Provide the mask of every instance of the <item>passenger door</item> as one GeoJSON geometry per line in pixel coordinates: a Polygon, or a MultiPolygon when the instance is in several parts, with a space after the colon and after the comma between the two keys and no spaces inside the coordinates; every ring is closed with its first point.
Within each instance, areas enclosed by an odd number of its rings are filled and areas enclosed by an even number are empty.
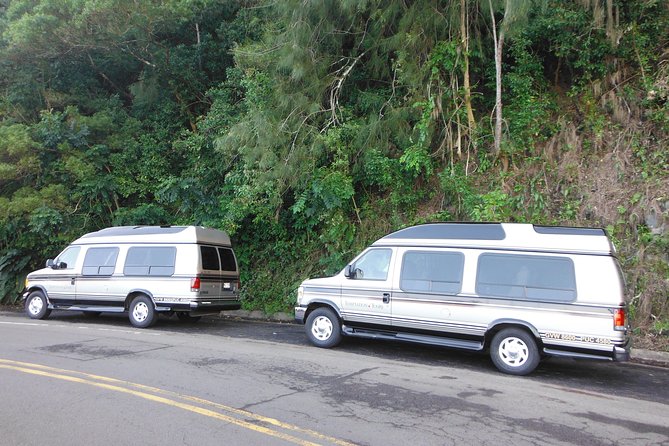
{"type": "Polygon", "coordinates": [[[467,297],[457,296],[461,292],[464,267],[464,256],[461,252],[442,250],[416,248],[403,252],[399,274],[399,288],[393,295],[393,324],[396,329],[409,329],[405,331],[433,332],[436,336],[451,333],[470,334],[471,327],[467,327],[467,320],[462,320],[463,311],[472,306],[467,297]]]}
{"type": "Polygon", "coordinates": [[[341,310],[344,321],[352,325],[363,326],[373,325],[390,326],[391,324],[393,261],[393,248],[371,248],[366,251],[353,263],[347,267],[348,276],[342,285],[341,310]]]}
{"type": "Polygon", "coordinates": [[[96,247],[87,249],[84,259],[81,276],[77,279],[76,286],[76,299],[78,305],[102,305],[111,306],[122,305],[126,296],[122,287],[122,281],[114,281],[112,278],[115,268],[119,252],[119,247],[96,247]]]}

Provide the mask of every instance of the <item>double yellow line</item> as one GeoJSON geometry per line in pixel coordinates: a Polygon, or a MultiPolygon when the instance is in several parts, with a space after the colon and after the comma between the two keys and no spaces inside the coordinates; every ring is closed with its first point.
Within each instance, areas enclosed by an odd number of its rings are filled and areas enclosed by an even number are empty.
{"type": "Polygon", "coordinates": [[[192,396],[180,394],[162,389],[107,377],[77,371],[55,368],[43,365],[0,359],[0,369],[7,369],[34,375],[98,387],[107,390],[126,394],[174,407],[232,424],[302,446],[311,446],[329,444],[340,446],[355,446],[352,443],[322,434],[318,432],[257,414],[192,396]],[[244,421],[250,419],[256,422],[244,421]]]}

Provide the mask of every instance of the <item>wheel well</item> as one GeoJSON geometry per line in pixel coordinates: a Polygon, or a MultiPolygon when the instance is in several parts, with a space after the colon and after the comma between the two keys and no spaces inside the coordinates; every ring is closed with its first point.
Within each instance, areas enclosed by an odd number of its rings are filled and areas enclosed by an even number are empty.
{"type": "Polygon", "coordinates": [[[129,293],[125,300],[124,307],[125,310],[128,311],[130,307],[131,302],[137,297],[140,296],[147,296],[152,302],[155,309],[155,303],[153,300],[152,296],[148,293],[141,291],[134,291],[130,293],[129,293]]]}
{"type": "Polygon", "coordinates": [[[328,308],[332,310],[337,316],[341,323],[342,318],[341,317],[341,316],[337,310],[330,304],[321,302],[314,302],[309,304],[305,313],[304,318],[305,323],[307,321],[306,320],[313,311],[319,308],[328,308]]]}
{"type": "Polygon", "coordinates": [[[541,351],[543,344],[537,332],[534,328],[521,323],[509,322],[502,322],[504,323],[499,323],[489,328],[485,335],[484,342],[485,351],[488,350],[493,339],[496,334],[505,329],[509,328],[513,328],[522,330],[534,338],[537,345],[537,348],[541,351]]]}
{"type": "Polygon", "coordinates": [[[35,286],[28,288],[26,291],[26,297],[31,293],[35,292],[36,291],[40,291],[44,295],[47,300],[47,302],[50,302],[48,293],[47,293],[45,289],[40,286],[35,286]]]}

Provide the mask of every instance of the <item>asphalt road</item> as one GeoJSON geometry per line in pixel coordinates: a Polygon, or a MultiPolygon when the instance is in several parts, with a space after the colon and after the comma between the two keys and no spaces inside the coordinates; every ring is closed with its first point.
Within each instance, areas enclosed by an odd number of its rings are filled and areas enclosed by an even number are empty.
{"type": "Polygon", "coordinates": [[[547,360],[528,378],[499,374],[486,356],[443,349],[388,342],[347,339],[336,349],[320,350],[307,344],[302,326],[212,318],[190,325],[171,319],[161,319],[155,327],[144,331],[132,328],[125,317],[112,315],[91,319],[75,313],[54,311],[48,320],[34,321],[20,313],[0,312],[0,443],[4,445],[291,445],[458,445],[465,444],[496,445],[636,445],[669,444],[669,369],[640,365],[558,359],[547,360]]]}

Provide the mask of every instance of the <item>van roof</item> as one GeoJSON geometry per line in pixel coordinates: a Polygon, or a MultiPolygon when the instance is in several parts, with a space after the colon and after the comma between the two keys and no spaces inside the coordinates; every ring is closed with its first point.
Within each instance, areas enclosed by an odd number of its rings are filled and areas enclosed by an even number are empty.
{"type": "Polygon", "coordinates": [[[611,255],[615,253],[615,249],[603,229],[554,226],[541,226],[523,223],[430,223],[402,229],[385,236],[375,242],[372,246],[413,246],[436,247],[463,247],[489,249],[504,249],[526,251],[586,253],[590,254],[611,255]]]}
{"type": "Polygon", "coordinates": [[[230,238],[227,233],[219,230],[197,226],[118,226],[104,229],[84,235],[72,243],[77,245],[98,243],[102,244],[119,243],[200,243],[218,245],[231,246],[230,238]]]}

